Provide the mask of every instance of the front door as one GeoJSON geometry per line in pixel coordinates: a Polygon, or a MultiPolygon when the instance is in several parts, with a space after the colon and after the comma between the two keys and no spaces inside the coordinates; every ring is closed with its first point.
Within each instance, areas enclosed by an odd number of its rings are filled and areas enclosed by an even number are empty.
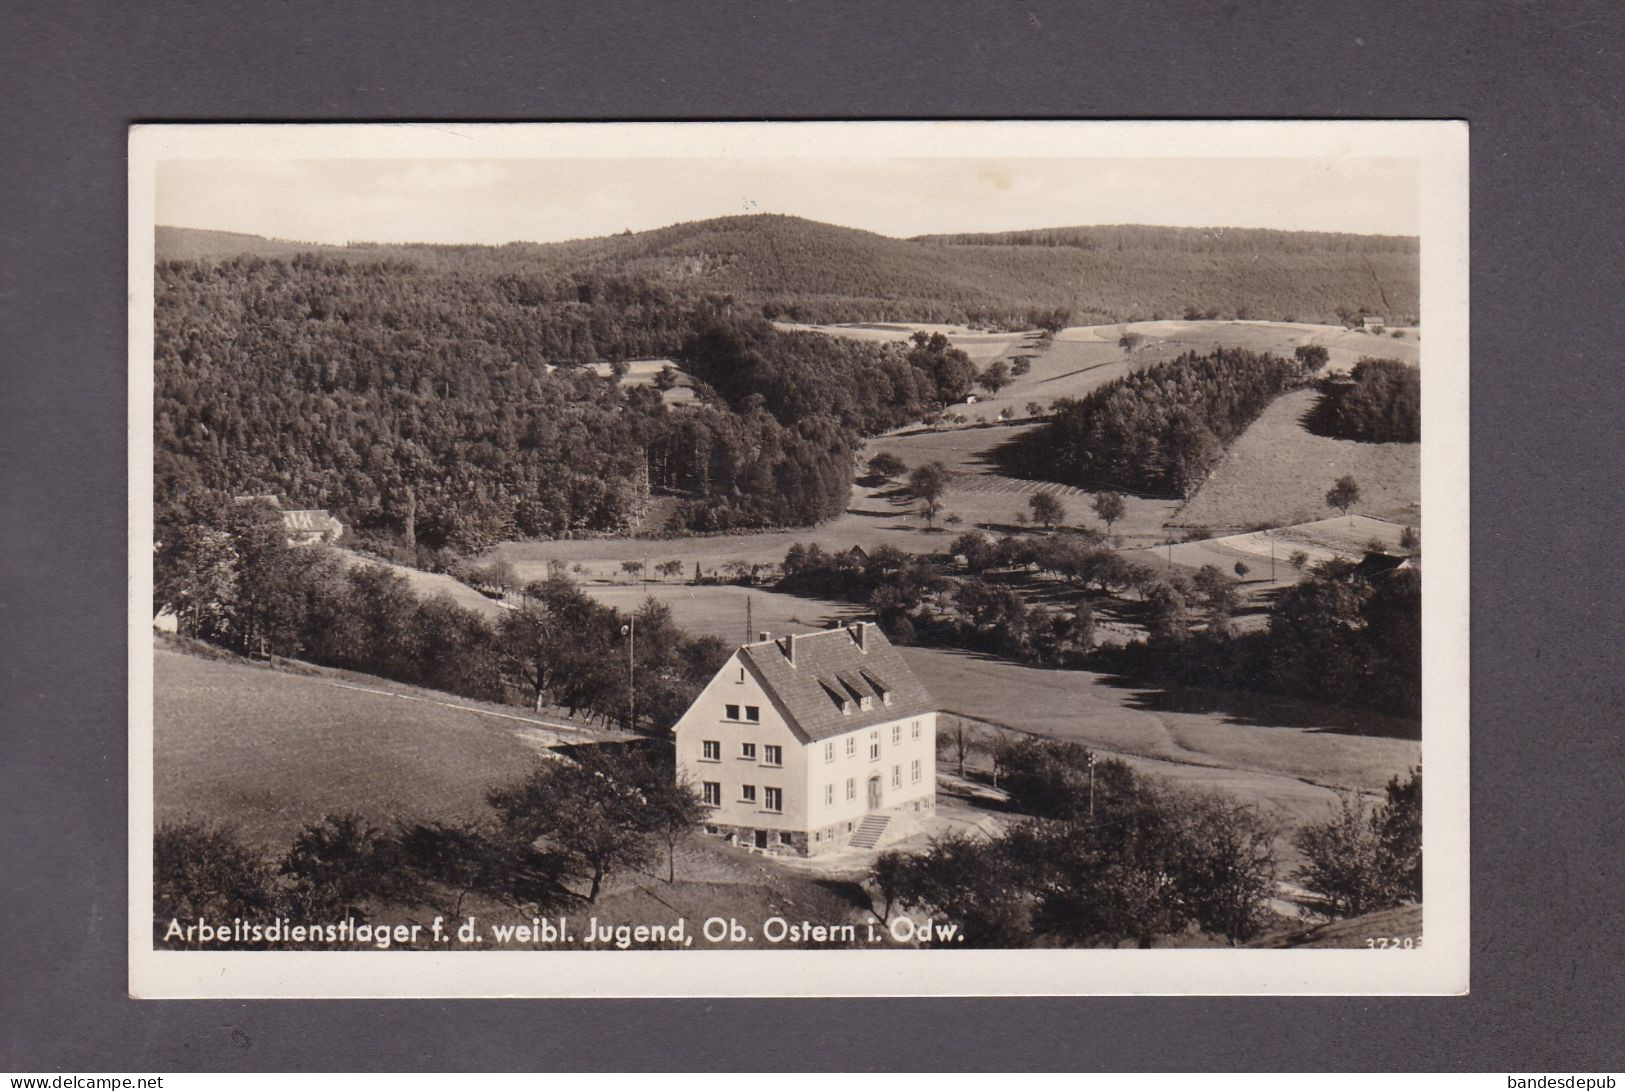
{"type": "Polygon", "coordinates": [[[881,805],[881,777],[877,775],[870,778],[868,782],[868,809],[872,811],[880,809],[881,805]]]}
{"type": "Polygon", "coordinates": [[[765,850],[768,846],[768,831],[764,830],[756,830],[754,833],[755,847],[765,850]]]}

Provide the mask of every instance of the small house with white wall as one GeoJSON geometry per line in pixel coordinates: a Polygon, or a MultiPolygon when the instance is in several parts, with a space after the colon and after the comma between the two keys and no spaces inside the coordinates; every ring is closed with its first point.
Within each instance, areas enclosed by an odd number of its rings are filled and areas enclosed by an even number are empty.
{"type": "Polygon", "coordinates": [[[774,639],[764,632],[758,641],[739,647],[674,726],[677,776],[697,789],[709,810],[705,828],[744,846],[776,853],[814,855],[849,846],[872,849],[895,817],[927,815],[935,810],[936,708],[932,698],[876,624],[861,621],[844,627],[774,639]]]}

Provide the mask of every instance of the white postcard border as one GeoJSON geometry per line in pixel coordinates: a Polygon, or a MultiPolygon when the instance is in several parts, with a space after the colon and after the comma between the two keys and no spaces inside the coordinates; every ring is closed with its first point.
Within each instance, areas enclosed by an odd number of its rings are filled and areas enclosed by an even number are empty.
{"type": "Polygon", "coordinates": [[[267,125],[148,125],[131,127],[129,150],[129,690],[130,698],[129,991],[136,998],[647,997],[1128,995],[1462,995],[1468,988],[1468,172],[1466,123],[1446,121],[1187,121],[1183,122],[851,122],[267,125]],[[1311,157],[1417,158],[1421,164],[1421,291],[1427,336],[1423,407],[1422,490],[1429,568],[1423,603],[1423,747],[1428,769],[1424,823],[1425,943],[1411,950],[1108,950],[822,951],[184,952],[153,950],[151,927],[153,800],[152,512],[153,308],[156,169],[161,159],[434,158],[984,158],[993,147],[1008,159],[1086,158],[1311,157]]]}

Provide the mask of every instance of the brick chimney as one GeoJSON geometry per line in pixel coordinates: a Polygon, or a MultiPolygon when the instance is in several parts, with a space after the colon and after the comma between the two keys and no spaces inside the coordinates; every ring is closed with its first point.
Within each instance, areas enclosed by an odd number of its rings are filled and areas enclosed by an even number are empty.
{"type": "Polygon", "coordinates": [[[771,633],[767,631],[759,631],[757,638],[758,642],[768,642],[771,638],[771,633]]]}
{"type": "Polygon", "coordinates": [[[787,635],[779,645],[783,654],[790,665],[795,666],[795,647],[797,639],[796,633],[787,635]]]}
{"type": "Polygon", "coordinates": [[[861,650],[866,652],[867,622],[859,621],[848,626],[848,630],[855,642],[861,650]]]}

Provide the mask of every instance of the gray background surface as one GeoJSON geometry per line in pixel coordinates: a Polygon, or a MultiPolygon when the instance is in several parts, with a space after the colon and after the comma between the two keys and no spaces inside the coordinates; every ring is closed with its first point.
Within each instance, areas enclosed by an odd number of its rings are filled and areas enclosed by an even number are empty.
{"type": "Polygon", "coordinates": [[[758,2],[537,4],[97,2],[13,1],[0,12],[0,362],[0,722],[3,726],[0,1070],[553,1068],[1616,1069],[1625,1063],[1622,911],[1620,543],[1625,537],[1620,470],[1621,139],[1625,9],[1616,3],[880,3],[758,2]],[[1473,123],[1473,993],[1468,999],[1231,999],[639,1002],[131,1002],[125,998],[125,126],[160,120],[1220,117],[1465,117],[1473,123]]]}

